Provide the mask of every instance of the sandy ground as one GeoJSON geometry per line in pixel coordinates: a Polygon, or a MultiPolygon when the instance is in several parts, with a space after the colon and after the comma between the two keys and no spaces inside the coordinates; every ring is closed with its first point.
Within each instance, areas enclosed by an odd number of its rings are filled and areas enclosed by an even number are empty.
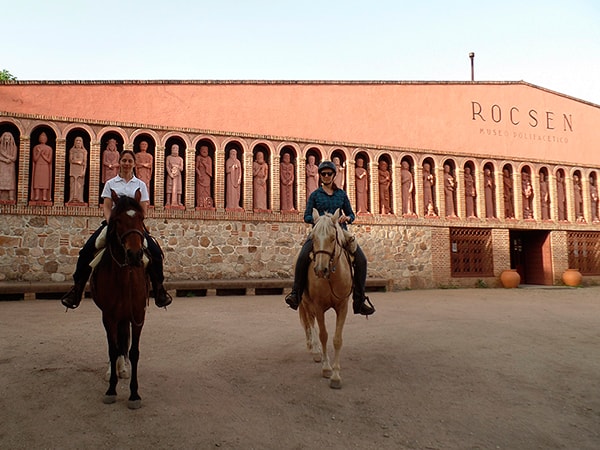
{"type": "Polygon", "coordinates": [[[127,409],[128,383],[120,382],[116,404],[103,405],[107,349],[99,311],[88,298],[78,310],[66,314],[57,300],[0,302],[0,449],[58,448],[305,449],[600,449],[600,287],[577,289],[489,289],[412,291],[371,294],[377,313],[368,320],[352,315],[347,319],[342,364],[343,389],[331,390],[307,351],[297,314],[286,308],[281,296],[177,298],[167,312],[150,306],[141,340],[140,390],[144,405],[139,410],[127,409]]]}

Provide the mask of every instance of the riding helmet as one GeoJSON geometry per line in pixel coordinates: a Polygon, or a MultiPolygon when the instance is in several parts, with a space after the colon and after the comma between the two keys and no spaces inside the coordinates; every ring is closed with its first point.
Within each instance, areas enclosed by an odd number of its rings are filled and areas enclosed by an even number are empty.
{"type": "Polygon", "coordinates": [[[334,175],[334,177],[337,173],[337,169],[334,163],[330,161],[322,161],[319,165],[318,170],[319,174],[325,169],[330,169],[333,171],[334,175]]]}

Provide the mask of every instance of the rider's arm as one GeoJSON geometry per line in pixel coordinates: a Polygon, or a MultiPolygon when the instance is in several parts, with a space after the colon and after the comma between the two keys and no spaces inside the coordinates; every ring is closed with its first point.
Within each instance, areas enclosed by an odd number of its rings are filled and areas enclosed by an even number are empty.
{"type": "Polygon", "coordinates": [[[312,224],[313,222],[313,210],[316,206],[315,197],[317,191],[314,191],[309,197],[304,214],[304,222],[312,224]]]}
{"type": "Polygon", "coordinates": [[[342,208],[343,212],[348,218],[347,222],[350,224],[354,222],[355,219],[355,215],[353,211],[347,195],[345,195],[344,203],[342,208]]]}
{"type": "Polygon", "coordinates": [[[110,218],[113,204],[112,198],[106,196],[103,200],[103,210],[104,218],[108,224],[109,218],[110,218]]]}

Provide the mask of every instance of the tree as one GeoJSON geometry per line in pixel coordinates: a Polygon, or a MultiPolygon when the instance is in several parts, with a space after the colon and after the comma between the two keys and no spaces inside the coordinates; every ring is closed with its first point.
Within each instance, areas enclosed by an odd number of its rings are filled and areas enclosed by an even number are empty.
{"type": "Polygon", "coordinates": [[[9,70],[3,69],[0,72],[0,81],[15,81],[16,79],[17,78],[8,71],[9,70]]]}

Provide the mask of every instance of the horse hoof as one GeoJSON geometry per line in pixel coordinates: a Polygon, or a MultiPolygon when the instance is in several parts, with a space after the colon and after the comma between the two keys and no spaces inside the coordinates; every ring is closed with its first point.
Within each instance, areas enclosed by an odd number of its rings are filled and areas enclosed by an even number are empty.
{"type": "Polygon", "coordinates": [[[332,375],[333,371],[330,369],[324,369],[323,368],[322,373],[323,378],[330,378],[332,375]]]}
{"type": "Polygon", "coordinates": [[[333,389],[341,389],[341,380],[339,379],[330,379],[329,386],[333,389]]]}
{"type": "Polygon", "coordinates": [[[321,362],[322,360],[322,356],[319,354],[313,354],[313,361],[317,363],[321,362]]]}
{"type": "Polygon", "coordinates": [[[103,403],[106,404],[112,404],[116,402],[117,395],[105,395],[103,399],[103,403]]]}
{"type": "Polygon", "coordinates": [[[141,399],[137,399],[139,400],[129,400],[127,405],[129,409],[137,409],[141,408],[142,404],[141,403],[141,399]]]}

